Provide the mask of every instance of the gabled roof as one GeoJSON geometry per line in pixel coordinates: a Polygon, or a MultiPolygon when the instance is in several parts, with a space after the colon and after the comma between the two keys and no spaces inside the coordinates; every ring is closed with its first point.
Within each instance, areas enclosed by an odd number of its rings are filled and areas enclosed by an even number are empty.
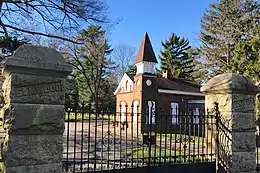
{"type": "Polygon", "coordinates": [[[114,95],[118,94],[120,91],[122,84],[127,80],[131,81],[133,84],[134,80],[134,76],[135,75],[131,74],[124,73],[124,74],[119,84],[114,93],[114,95]]]}
{"type": "Polygon", "coordinates": [[[134,63],[136,64],[140,62],[145,62],[143,61],[157,63],[157,60],[154,52],[148,35],[146,31],[145,34],[145,35],[140,47],[134,63]]]}
{"type": "Polygon", "coordinates": [[[178,79],[174,78],[167,79],[162,77],[157,77],[156,80],[158,87],[158,89],[162,89],[173,90],[189,92],[196,92],[200,93],[200,89],[201,85],[196,84],[191,81],[186,80],[182,79],[178,79]]]}

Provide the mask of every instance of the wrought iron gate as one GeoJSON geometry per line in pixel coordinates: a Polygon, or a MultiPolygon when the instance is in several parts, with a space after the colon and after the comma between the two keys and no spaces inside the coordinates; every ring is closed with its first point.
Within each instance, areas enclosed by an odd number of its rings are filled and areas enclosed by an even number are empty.
{"type": "Polygon", "coordinates": [[[105,171],[130,172],[141,172],[149,170],[149,172],[159,172],[163,169],[168,170],[189,170],[193,173],[197,171],[201,172],[207,170],[210,172],[215,171],[215,150],[213,145],[215,141],[214,132],[216,121],[214,112],[205,114],[203,109],[194,115],[194,111],[188,110],[184,112],[180,112],[177,108],[166,113],[162,110],[152,111],[152,109],[141,110],[137,107],[138,112],[134,111],[134,105],[130,106],[124,105],[124,112],[121,105],[120,110],[113,112],[106,111],[94,112],[89,105],[81,104],[81,106],[66,107],[64,139],[63,168],[63,172],[67,173],[71,172],[76,173],[105,171]]]}

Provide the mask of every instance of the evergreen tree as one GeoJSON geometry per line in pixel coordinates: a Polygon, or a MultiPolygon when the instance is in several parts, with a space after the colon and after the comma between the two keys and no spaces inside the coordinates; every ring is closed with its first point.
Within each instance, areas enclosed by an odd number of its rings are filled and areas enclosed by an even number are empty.
{"type": "Polygon", "coordinates": [[[25,38],[21,39],[16,38],[18,37],[1,36],[0,39],[0,55],[1,61],[6,60],[4,59],[8,56],[11,56],[15,50],[19,47],[24,44],[28,44],[29,42],[29,40],[25,38]]]}
{"type": "MultiPolygon", "coordinates": [[[[209,5],[210,7],[203,16],[201,23],[201,40],[203,44],[200,48],[200,52],[205,59],[205,66],[211,74],[211,76],[222,73],[228,72],[241,74],[246,76],[253,80],[258,85],[260,81],[260,32],[260,21],[259,17],[260,11],[260,1],[256,0],[247,0],[243,1],[239,0],[220,0],[218,3],[209,5]]],[[[256,104],[258,109],[256,111],[259,116],[260,101],[259,97],[256,104]]]]}
{"type": "Polygon", "coordinates": [[[192,75],[192,78],[191,79],[195,82],[199,84],[205,84],[205,83],[208,79],[208,73],[206,69],[204,68],[204,64],[200,61],[195,59],[193,62],[195,66],[194,69],[194,70],[191,75],[192,75]]]}
{"type": "Polygon", "coordinates": [[[136,74],[137,70],[137,67],[133,64],[131,66],[130,64],[127,68],[126,74],[127,73],[132,74],[136,74]]]}
{"type": "Polygon", "coordinates": [[[194,56],[192,49],[191,51],[191,46],[189,46],[189,41],[186,39],[177,36],[176,34],[172,33],[172,34],[169,38],[169,39],[164,42],[162,42],[163,50],[161,50],[159,58],[160,58],[160,67],[159,74],[166,70],[174,77],[176,78],[180,78],[191,79],[191,74],[194,70],[194,66],[193,62],[194,56]]]}
{"type": "Polygon", "coordinates": [[[100,26],[90,26],[86,29],[79,33],[77,39],[85,43],[82,45],[74,45],[74,49],[70,53],[68,58],[68,62],[74,66],[74,70],[73,74],[75,77],[76,85],[78,92],[78,96],[80,101],[84,101],[88,103],[92,103],[94,107],[93,108],[98,111],[105,104],[106,100],[103,98],[109,98],[113,100],[111,97],[113,93],[108,91],[108,87],[112,86],[109,82],[109,77],[112,72],[113,64],[108,57],[108,56],[112,51],[105,36],[105,33],[100,26]]]}
{"type": "MultiPolygon", "coordinates": [[[[255,1],[248,0],[244,1],[238,0],[221,0],[215,4],[210,4],[210,7],[202,17],[201,26],[202,29],[200,37],[203,44],[200,48],[200,52],[205,59],[205,67],[208,68],[212,76],[225,72],[228,72],[244,74],[245,71],[248,71],[249,64],[257,59],[250,47],[252,47],[252,41],[249,40],[255,39],[259,41],[259,35],[257,36],[254,34],[260,31],[258,26],[257,32],[253,31],[253,28],[255,28],[259,22],[259,2],[255,1]]],[[[250,72],[246,72],[247,74],[252,73],[250,72]]],[[[256,42],[253,43],[256,45],[256,42]]]]}

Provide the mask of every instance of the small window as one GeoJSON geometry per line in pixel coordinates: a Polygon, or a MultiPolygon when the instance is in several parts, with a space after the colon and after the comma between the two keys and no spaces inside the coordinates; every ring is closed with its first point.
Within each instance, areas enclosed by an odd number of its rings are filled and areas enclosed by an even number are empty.
{"type": "Polygon", "coordinates": [[[172,124],[178,124],[179,122],[179,103],[173,102],[172,102],[170,106],[171,106],[170,109],[171,114],[172,124]]]}
{"type": "Polygon", "coordinates": [[[120,107],[120,120],[121,122],[125,122],[125,118],[126,114],[125,116],[126,110],[126,103],[125,102],[121,102],[120,107]]]}
{"type": "Polygon", "coordinates": [[[146,114],[146,124],[154,124],[156,123],[155,118],[155,101],[148,101],[148,105],[147,110],[148,112],[146,114]]]}
{"type": "Polygon", "coordinates": [[[133,103],[133,122],[136,123],[137,123],[138,119],[138,102],[136,99],[133,103]]]}
{"type": "Polygon", "coordinates": [[[127,93],[128,89],[128,81],[127,79],[125,86],[125,90],[127,93]]]}
{"type": "Polygon", "coordinates": [[[199,123],[200,109],[198,108],[194,108],[193,111],[193,123],[199,124],[197,123],[199,123]]]}

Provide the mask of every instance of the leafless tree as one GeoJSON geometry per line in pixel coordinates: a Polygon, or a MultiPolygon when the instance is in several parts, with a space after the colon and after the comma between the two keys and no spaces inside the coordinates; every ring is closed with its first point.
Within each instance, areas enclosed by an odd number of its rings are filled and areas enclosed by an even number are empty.
{"type": "Polygon", "coordinates": [[[107,12],[108,6],[101,0],[0,0],[0,34],[7,36],[12,34],[17,35],[35,35],[64,40],[69,42],[78,43],[78,41],[71,36],[75,35],[79,30],[86,28],[88,24],[100,23],[99,24],[110,23],[107,12]]]}
{"type": "Polygon", "coordinates": [[[120,80],[125,72],[127,72],[129,66],[133,64],[135,56],[136,49],[135,48],[128,45],[118,44],[114,49],[112,55],[113,59],[116,63],[117,67],[115,70],[115,75],[116,75],[118,80],[120,80]]]}

